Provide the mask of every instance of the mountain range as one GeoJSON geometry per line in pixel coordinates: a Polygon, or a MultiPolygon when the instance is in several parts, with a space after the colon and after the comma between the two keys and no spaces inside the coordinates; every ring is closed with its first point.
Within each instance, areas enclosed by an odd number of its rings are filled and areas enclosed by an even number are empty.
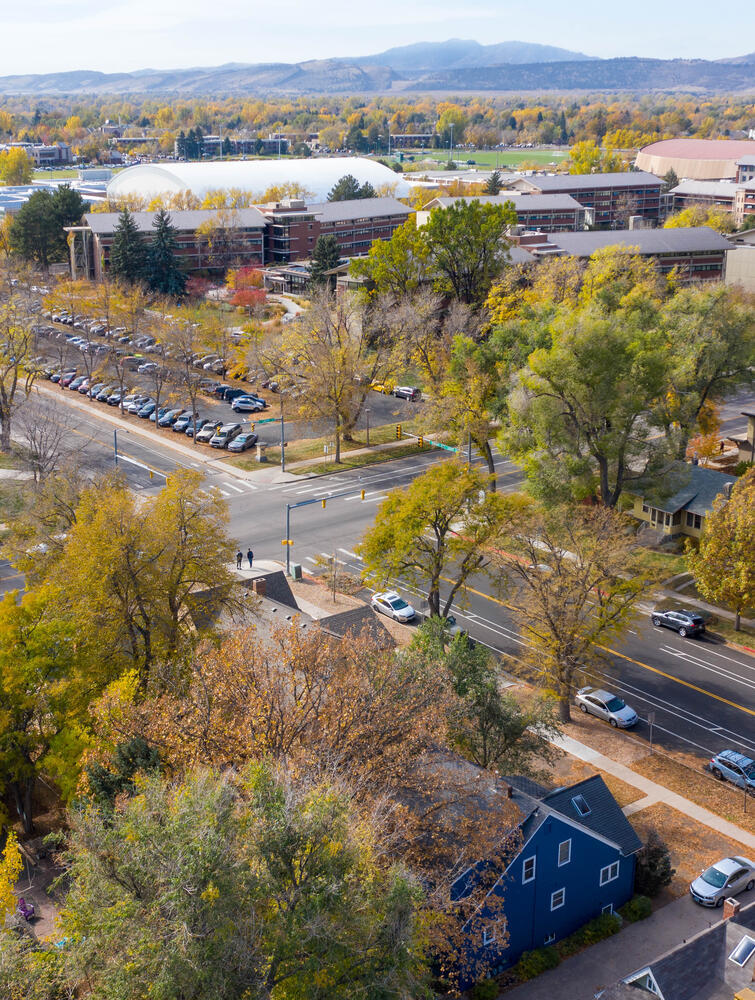
{"type": "Polygon", "coordinates": [[[369,56],[306,61],[297,63],[227,64],[222,66],[167,70],[146,69],[129,73],[106,73],[86,70],[0,77],[0,94],[69,95],[267,95],[321,93],[369,93],[451,91],[510,92],[555,90],[564,91],[755,91],[755,53],[718,61],[701,60],[630,58],[603,59],[555,47],[514,41],[485,45],[475,41],[454,39],[444,42],[407,45],[369,56]]]}

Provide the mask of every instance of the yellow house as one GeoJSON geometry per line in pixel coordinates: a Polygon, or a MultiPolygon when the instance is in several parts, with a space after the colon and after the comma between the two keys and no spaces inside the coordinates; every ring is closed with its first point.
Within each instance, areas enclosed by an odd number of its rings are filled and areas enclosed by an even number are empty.
{"type": "Polygon", "coordinates": [[[728,496],[736,477],[696,465],[677,462],[673,471],[675,492],[666,498],[661,495],[635,495],[631,514],[669,537],[682,534],[699,539],[705,518],[713,506],[714,500],[721,494],[728,496]]]}

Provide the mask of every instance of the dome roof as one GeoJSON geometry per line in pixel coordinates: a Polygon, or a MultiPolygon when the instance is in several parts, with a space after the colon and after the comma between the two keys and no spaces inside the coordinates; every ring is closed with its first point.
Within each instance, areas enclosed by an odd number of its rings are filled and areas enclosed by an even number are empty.
{"type": "Polygon", "coordinates": [[[138,195],[148,198],[154,198],[161,194],[189,191],[201,199],[211,190],[236,188],[260,196],[272,185],[297,182],[312,193],[311,201],[325,201],[330,190],[344,175],[351,174],[361,183],[369,182],[375,188],[387,184],[396,185],[396,195],[407,194],[408,186],[401,176],[379,162],[361,157],[323,157],[317,158],[238,160],[203,162],[165,162],[137,165],[118,172],[108,184],[107,194],[112,200],[127,195],[138,195]]]}

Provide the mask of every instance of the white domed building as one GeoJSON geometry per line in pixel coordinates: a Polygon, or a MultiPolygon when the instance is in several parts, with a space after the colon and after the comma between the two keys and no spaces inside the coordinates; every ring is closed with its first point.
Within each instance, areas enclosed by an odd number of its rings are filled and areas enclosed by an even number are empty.
{"type": "Polygon", "coordinates": [[[215,161],[209,162],[163,162],[135,165],[116,174],[107,186],[107,197],[114,201],[127,196],[137,196],[149,201],[163,194],[191,193],[201,200],[211,191],[234,189],[250,192],[258,198],[271,186],[292,183],[300,185],[308,192],[307,198],[315,202],[324,202],[333,186],[343,177],[350,174],[361,184],[370,183],[376,190],[387,185],[395,186],[395,194],[400,197],[408,193],[409,187],[403,177],[379,162],[363,157],[314,157],[302,158],[215,161]]]}

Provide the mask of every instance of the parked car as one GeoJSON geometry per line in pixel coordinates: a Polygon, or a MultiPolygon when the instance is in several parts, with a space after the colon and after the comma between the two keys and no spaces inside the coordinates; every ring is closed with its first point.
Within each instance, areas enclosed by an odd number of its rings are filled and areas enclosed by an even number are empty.
{"type": "Polygon", "coordinates": [[[224,393],[228,390],[234,389],[234,387],[229,385],[225,383],[218,383],[216,382],[212,384],[214,387],[212,391],[217,396],[222,399],[224,398],[224,393]]]}
{"type": "Polygon", "coordinates": [[[62,376],[59,383],[62,388],[68,388],[72,382],[76,379],[77,375],[75,369],[74,371],[66,373],[62,376]]]}
{"type": "Polygon", "coordinates": [[[210,446],[217,448],[227,448],[234,439],[242,433],[242,425],[237,424],[225,424],[221,426],[210,440],[210,446]]]}
{"type": "Polygon", "coordinates": [[[93,399],[104,389],[106,384],[103,382],[99,382],[89,388],[87,395],[93,399]]]}
{"type": "Polygon", "coordinates": [[[392,393],[395,397],[413,401],[419,400],[421,397],[421,392],[418,387],[406,386],[395,386],[392,393]]]}
{"type": "Polygon", "coordinates": [[[154,400],[150,400],[143,405],[137,412],[137,416],[141,419],[145,419],[152,418],[155,412],[156,404],[154,400]]]}
{"type": "Polygon", "coordinates": [[[238,397],[248,394],[247,390],[238,387],[226,386],[220,395],[223,400],[227,402],[231,402],[238,397]]]}
{"type": "Polygon", "coordinates": [[[158,427],[172,427],[178,418],[186,411],[183,407],[169,409],[157,422],[158,427]]]}
{"type": "Polygon", "coordinates": [[[160,420],[167,413],[171,410],[171,406],[161,406],[157,411],[150,414],[149,418],[151,422],[156,422],[160,420]]]}
{"type": "Polygon", "coordinates": [[[150,374],[156,372],[158,368],[158,364],[152,361],[142,362],[144,363],[139,364],[136,370],[138,374],[150,374]]]}
{"type": "Polygon", "coordinates": [[[743,891],[751,891],[755,885],[755,864],[748,859],[740,856],[733,856],[722,859],[702,872],[690,885],[690,893],[695,901],[701,905],[711,907],[722,907],[726,897],[733,896],[743,891]]]}
{"type": "Polygon", "coordinates": [[[185,428],[185,433],[187,437],[194,438],[194,428],[196,423],[197,435],[211,422],[206,418],[197,418],[196,421],[189,421],[185,428]]]}
{"type": "Polygon", "coordinates": [[[705,632],[705,620],[700,614],[679,608],[664,610],[655,610],[651,616],[652,624],[657,627],[663,626],[675,630],[682,637],[701,635],[705,632]]]}
{"type": "Polygon", "coordinates": [[[251,432],[245,432],[240,434],[228,444],[228,450],[234,452],[242,452],[251,448],[255,445],[258,439],[258,434],[251,432]]]}
{"type": "Polygon", "coordinates": [[[202,443],[209,443],[223,425],[222,423],[215,421],[210,421],[202,427],[202,428],[197,434],[196,441],[202,443]]]}
{"type": "Polygon", "coordinates": [[[389,395],[393,394],[394,386],[391,382],[374,382],[370,384],[370,390],[384,394],[389,395]]]}
{"type": "Polygon", "coordinates": [[[405,623],[413,620],[416,616],[416,610],[395,591],[389,591],[374,594],[371,600],[371,604],[373,609],[392,618],[398,622],[405,623]]]}
{"type": "Polygon", "coordinates": [[[637,713],[631,708],[618,696],[602,689],[597,689],[588,686],[579,689],[575,698],[575,702],[581,710],[609,722],[615,728],[628,728],[636,724],[638,717],[637,713]]]}
{"type": "Polygon", "coordinates": [[[124,403],[124,409],[131,414],[138,414],[142,408],[146,406],[149,403],[154,402],[149,396],[143,395],[138,395],[128,403],[124,403]]]}
{"type": "Polygon", "coordinates": [[[259,412],[265,409],[267,404],[263,400],[252,396],[244,395],[234,398],[231,404],[231,408],[236,412],[259,412]]]}
{"type": "Polygon", "coordinates": [[[755,795],[755,760],[734,750],[727,749],[712,757],[707,767],[717,779],[730,781],[742,789],[746,788],[755,795]]]}
{"type": "Polygon", "coordinates": [[[110,385],[105,387],[99,392],[95,398],[99,402],[106,402],[109,398],[114,392],[119,391],[119,387],[116,385],[110,385]]]}
{"type": "Polygon", "coordinates": [[[198,416],[186,410],[173,424],[172,427],[172,431],[178,433],[182,433],[186,431],[186,427],[198,416]]]}
{"type": "Polygon", "coordinates": [[[66,387],[71,391],[77,391],[83,382],[84,383],[87,379],[87,375],[81,375],[74,378],[66,387]]]}
{"type": "Polygon", "coordinates": [[[81,383],[78,388],[78,392],[83,395],[89,395],[92,388],[92,383],[91,378],[87,378],[84,382],[81,383]]]}

